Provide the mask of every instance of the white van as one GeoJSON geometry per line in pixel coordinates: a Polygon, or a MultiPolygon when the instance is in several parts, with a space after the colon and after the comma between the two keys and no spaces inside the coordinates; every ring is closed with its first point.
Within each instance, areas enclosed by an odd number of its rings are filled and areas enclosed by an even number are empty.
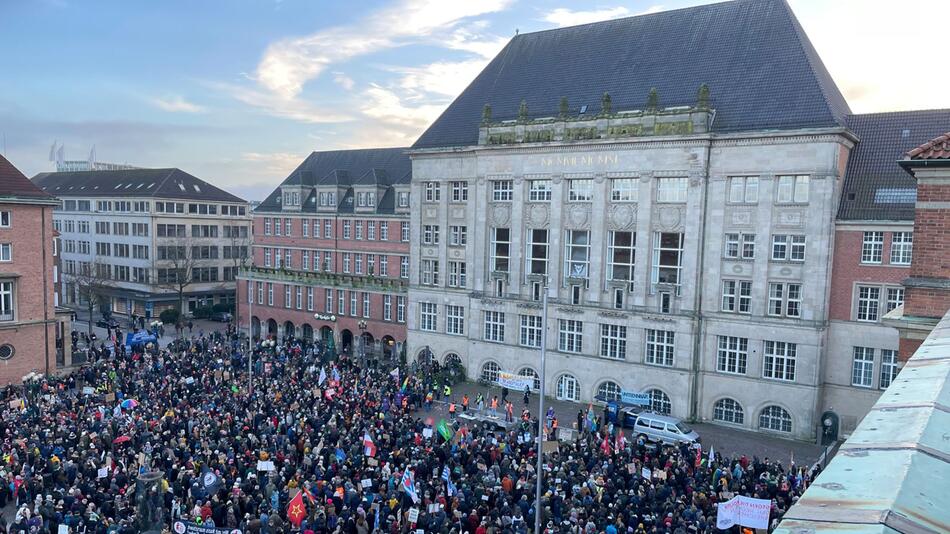
{"type": "Polygon", "coordinates": [[[639,438],[649,441],[675,445],[682,443],[693,443],[699,439],[699,435],[679,419],[649,412],[639,414],[633,428],[634,434],[639,438]]]}

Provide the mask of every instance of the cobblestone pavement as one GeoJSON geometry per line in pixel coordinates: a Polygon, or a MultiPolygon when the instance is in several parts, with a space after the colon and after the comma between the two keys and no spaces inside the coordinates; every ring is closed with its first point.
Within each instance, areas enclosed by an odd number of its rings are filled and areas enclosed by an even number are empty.
{"type": "MultiPolygon", "coordinates": [[[[703,423],[689,424],[701,437],[704,450],[713,445],[716,451],[725,455],[744,455],[781,461],[786,466],[793,459],[797,465],[810,465],[816,461],[821,453],[821,447],[813,443],[784,439],[720,425],[703,423]]],[[[545,407],[553,406],[561,428],[571,428],[576,425],[577,412],[581,409],[586,410],[588,405],[584,404],[555,400],[546,396],[545,407]]],[[[496,387],[491,388],[468,382],[459,384],[452,388],[452,396],[459,405],[463,394],[469,394],[471,400],[469,410],[475,409],[474,399],[477,393],[482,392],[487,401],[495,395],[501,396],[501,389],[496,387]]],[[[514,403],[516,420],[523,407],[523,393],[511,391],[509,398],[514,403]]],[[[532,394],[529,400],[529,409],[535,414],[538,408],[538,394],[532,394]]],[[[447,413],[444,405],[432,410],[442,416],[447,413]]],[[[602,415],[602,408],[595,408],[597,415],[602,415]]],[[[504,411],[499,408],[499,412],[503,417],[504,411]]]]}

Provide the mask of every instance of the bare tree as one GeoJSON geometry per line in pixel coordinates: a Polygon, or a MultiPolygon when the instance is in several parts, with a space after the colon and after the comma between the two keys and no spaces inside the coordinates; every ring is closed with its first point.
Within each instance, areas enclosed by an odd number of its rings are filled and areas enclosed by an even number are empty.
{"type": "Polygon", "coordinates": [[[85,302],[88,314],[87,334],[91,336],[92,330],[94,309],[101,306],[108,301],[107,289],[111,282],[110,265],[101,262],[98,258],[92,262],[80,262],[78,271],[67,276],[75,286],[78,293],[80,303],[85,302]]]}
{"type": "Polygon", "coordinates": [[[184,305],[184,295],[185,289],[195,282],[194,269],[198,260],[192,252],[192,247],[198,245],[198,240],[185,237],[180,237],[175,239],[163,240],[156,257],[158,270],[157,285],[163,288],[170,289],[176,292],[178,296],[178,307],[179,313],[183,313],[184,305]]]}

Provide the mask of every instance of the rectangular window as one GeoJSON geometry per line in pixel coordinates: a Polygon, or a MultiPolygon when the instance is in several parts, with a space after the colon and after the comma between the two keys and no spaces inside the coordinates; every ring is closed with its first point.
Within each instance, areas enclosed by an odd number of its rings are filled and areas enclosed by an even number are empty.
{"type": "Polygon", "coordinates": [[[426,302],[419,302],[420,312],[420,330],[427,331],[436,331],[437,327],[437,304],[426,302]]]}
{"type": "Polygon", "coordinates": [[[314,288],[311,286],[307,286],[307,310],[312,312],[314,309],[314,288]]]}
{"type": "Polygon", "coordinates": [[[337,314],[342,316],[346,314],[346,310],[345,307],[346,303],[345,292],[344,290],[337,290],[337,314]]]}
{"type": "Polygon", "coordinates": [[[723,280],[722,299],[721,311],[725,312],[740,313],[746,314],[751,313],[751,304],[752,282],[745,280],[723,280]]]}
{"type": "Polygon", "coordinates": [[[369,318],[371,315],[371,298],[369,292],[362,292],[362,318],[369,318]]]}
{"type": "Polygon", "coordinates": [[[344,220],[343,223],[343,231],[342,238],[345,239],[350,239],[351,237],[351,221],[349,220],[344,220]]]}
{"type": "Polygon", "coordinates": [[[898,287],[890,287],[886,289],[886,297],[884,314],[889,312],[899,307],[904,305],[904,288],[898,287]]]}
{"type": "Polygon", "coordinates": [[[451,181],[452,202],[468,202],[468,186],[467,182],[461,181],[451,181]]]}
{"type": "Polygon", "coordinates": [[[608,280],[633,282],[635,260],[635,249],[636,233],[628,231],[609,231],[608,236],[607,275],[608,280]]]}
{"type": "Polygon", "coordinates": [[[857,286],[858,293],[856,317],[857,321],[868,322],[877,322],[879,318],[881,289],[880,287],[872,286],[857,286]]]}
{"type": "Polygon", "coordinates": [[[274,221],[274,235],[277,236],[281,236],[282,232],[282,222],[280,218],[274,218],[273,223],[274,221]]]}
{"type": "Polygon", "coordinates": [[[440,184],[436,182],[424,182],[423,186],[425,193],[425,202],[439,202],[441,197],[441,191],[440,184]]]}
{"type": "Polygon", "coordinates": [[[373,254],[367,254],[366,256],[367,270],[367,274],[371,276],[377,275],[376,266],[376,259],[375,261],[376,256],[373,254]]]}
{"type": "Polygon", "coordinates": [[[332,313],[333,309],[333,290],[327,287],[325,290],[325,309],[324,307],[326,313],[332,313]]]}
{"type": "Polygon", "coordinates": [[[529,180],[529,201],[542,202],[546,202],[551,200],[551,180],[547,179],[529,180]]]}
{"type": "Polygon", "coordinates": [[[409,278],[409,257],[405,256],[400,256],[400,278],[406,279],[409,278]]]}
{"type": "Polygon", "coordinates": [[[446,333],[453,335],[464,335],[465,331],[464,306],[446,305],[446,333]]]}
{"type": "Polygon", "coordinates": [[[853,386],[870,388],[873,384],[873,372],[874,352],[873,348],[855,346],[853,349],[852,382],[853,386]]]}
{"type": "Polygon", "coordinates": [[[269,282],[267,285],[267,306],[274,306],[274,284],[269,282]]]}
{"type": "Polygon", "coordinates": [[[683,233],[670,233],[654,232],[654,245],[651,278],[654,284],[659,283],[679,285],[682,267],[682,258],[684,238],[683,233]]]}
{"type": "Polygon", "coordinates": [[[688,178],[659,178],[656,180],[657,190],[657,203],[681,203],[686,202],[687,198],[688,182],[688,178]]]}
{"type": "Polygon", "coordinates": [[[264,248],[264,266],[267,267],[271,267],[272,263],[272,249],[270,248],[264,248]]]}
{"type": "Polygon", "coordinates": [[[575,320],[558,319],[558,350],[571,353],[581,353],[583,349],[583,322],[575,320]]]}
{"type": "Polygon", "coordinates": [[[257,282],[257,303],[261,306],[264,302],[264,283],[262,282],[257,282]]]}
{"type": "Polygon", "coordinates": [[[284,218],[284,236],[290,237],[292,234],[292,219],[288,218],[284,218]]]}
{"type": "Polygon", "coordinates": [[[569,196],[568,200],[572,202],[588,202],[592,200],[593,192],[593,179],[571,179],[569,182],[569,196]]]}
{"type": "Polygon", "coordinates": [[[12,244],[8,243],[0,243],[0,262],[12,262],[12,244]]]}
{"type": "Polygon", "coordinates": [[[343,258],[343,272],[348,274],[350,271],[351,257],[351,253],[345,252],[342,254],[343,258]]]}
{"type": "Polygon", "coordinates": [[[14,298],[14,282],[8,280],[6,281],[0,281],[0,321],[12,321],[15,319],[14,298]]]}
{"type": "Polygon", "coordinates": [[[376,221],[366,221],[367,239],[370,240],[376,240],[376,221]]]}
{"type": "Polygon", "coordinates": [[[448,287],[466,288],[466,263],[459,261],[450,261],[448,264],[448,287]]]}
{"type": "Polygon", "coordinates": [[[389,225],[388,221],[382,221],[378,224],[380,225],[379,232],[379,239],[382,241],[388,241],[389,237],[389,225]]]}
{"type": "Polygon", "coordinates": [[[890,263],[896,265],[910,265],[912,261],[913,232],[893,232],[892,237],[890,256],[890,263]]]}
{"type": "Polygon", "coordinates": [[[302,286],[295,286],[295,308],[300,311],[303,307],[303,290],[302,286]]]}
{"type": "Polygon", "coordinates": [[[292,288],[289,284],[284,284],[285,291],[284,300],[284,308],[292,308],[292,288]]]}
{"type": "Polygon", "coordinates": [[[747,177],[729,177],[729,203],[756,203],[758,195],[758,177],[752,176],[747,177]]]}
{"type": "Polygon", "coordinates": [[[12,212],[8,211],[0,211],[0,228],[10,228],[12,223],[12,212]]]}
{"type": "Polygon", "coordinates": [[[357,253],[354,254],[355,258],[355,274],[363,274],[363,254],[357,253]]]}
{"type": "Polygon", "coordinates": [[[773,341],[765,341],[765,349],[763,371],[763,377],[765,378],[788,381],[795,381],[795,373],[797,350],[797,345],[793,343],[773,341]]]}
{"type": "Polygon", "coordinates": [[[439,244],[439,237],[440,229],[438,225],[423,225],[423,231],[422,240],[424,244],[439,244]]]}
{"type": "Polygon", "coordinates": [[[355,228],[355,239],[360,240],[364,239],[363,238],[363,221],[356,221],[355,228]]]}
{"type": "Polygon", "coordinates": [[[332,223],[330,219],[326,219],[325,221],[324,219],[324,239],[328,239],[332,238],[333,234],[332,229],[332,223]]]}
{"type": "Polygon", "coordinates": [[[718,336],[717,371],[735,374],[746,374],[748,354],[748,339],[746,338],[731,336],[718,336]]]}
{"type": "Polygon", "coordinates": [[[410,204],[410,192],[398,192],[397,197],[398,207],[403,208],[408,208],[410,204]]]}
{"type": "Polygon", "coordinates": [[[882,263],[883,255],[884,237],[884,233],[879,231],[865,231],[863,237],[861,263],[867,263],[878,264],[882,263]]]}
{"type": "Polygon", "coordinates": [[[778,179],[776,203],[807,203],[809,198],[809,176],[805,175],[800,175],[796,176],[779,176],[778,179]]]}
{"type": "Polygon", "coordinates": [[[491,311],[483,311],[484,323],[484,340],[496,342],[504,342],[505,334],[505,315],[503,312],[491,311]]]}
{"type": "Polygon", "coordinates": [[[405,297],[401,296],[397,296],[397,322],[401,323],[405,323],[406,319],[405,318],[405,314],[406,304],[405,297]]]}
{"type": "Polygon", "coordinates": [[[754,259],[755,247],[755,234],[726,233],[725,238],[724,257],[728,259],[754,259]]]}
{"type": "Polygon", "coordinates": [[[383,296],[383,320],[388,321],[392,321],[392,296],[387,294],[383,296]]]}
{"type": "Polygon", "coordinates": [[[301,270],[309,270],[311,265],[310,260],[310,251],[304,249],[301,253],[301,270]]]}
{"type": "Polygon", "coordinates": [[[606,324],[601,324],[601,337],[600,356],[613,359],[625,359],[626,355],[626,346],[627,330],[626,326],[606,324]]]}
{"type": "Polygon", "coordinates": [[[880,380],[879,385],[880,389],[886,389],[893,381],[899,372],[897,360],[897,350],[883,349],[881,351],[881,359],[880,380]]]}
{"type": "Polygon", "coordinates": [[[439,260],[420,260],[421,271],[420,282],[423,285],[428,285],[433,286],[439,284],[439,260]]]}
{"type": "Polygon", "coordinates": [[[510,229],[506,228],[491,228],[491,246],[490,250],[491,270],[495,272],[509,272],[510,246],[510,229]]]}
{"type": "Polygon", "coordinates": [[[465,246],[467,243],[467,226],[450,226],[450,244],[454,246],[465,246]]]}
{"type": "Polygon", "coordinates": [[[802,262],[805,258],[805,250],[806,236],[802,235],[772,235],[772,254],[771,259],[774,261],[785,261],[802,262]]]}
{"type": "Polygon", "coordinates": [[[541,348],[542,328],[542,319],[540,316],[528,315],[520,315],[520,337],[519,341],[521,346],[536,348],[541,348]]]}
{"type": "Polygon", "coordinates": [[[310,220],[308,219],[302,219],[301,228],[302,226],[302,237],[309,237],[310,220]]]}
{"type": "Polygon", "coordinates": [[[675,334],[673,331],[646,329],[646,355],[645,360],[647,364],[666,366],[673,366],[674,362],[674,338],[675,334]]]}
{"type": "Polygon", "coordinates": [[[611,201],[616,202],[634,202],[638,201],[639,180],[636,178],[618,178],[610,180],[611,188],[611,201]]]}
{"type": "Polygon", "coordinates": [[[409,242],[410,238],[410,226],[409,222],[403,221],[401,223],[401,235],[400,240],[403,242],[409,242]]]}
{"type": "Polygon", "coordinates": [[[588,278],[590,255],[590,232],[581,230],[565,230],[565,237],[564,276],[571,278],[588,278]]]}
{"type": "Polygon", "coordinates": [[[801,284],[795,283],[769,283],[769,292],[768,315],[773,316],[782,316],[794,318],[801,318],[801,284]]]}
{"type": "Polygon", "coordinates": [[[512,200],[513,196],[512,180],[497,180],[491,182],[492,194],[492,200],[498,202],[508,202],[512,200]]]}
{"type": "Polygon", "coordinates": [[[546,275],[548,267],[548,229],[529,229],[526,233],[526,251],[525,258],[526,260],[525,273],[529,274],[546,275]]]}
{"type": "Polygon", "coordinates": [[[357,317],[357,291],[349,291],[350,301],[350,311],[349,315],[352,317],[357,317]]]}

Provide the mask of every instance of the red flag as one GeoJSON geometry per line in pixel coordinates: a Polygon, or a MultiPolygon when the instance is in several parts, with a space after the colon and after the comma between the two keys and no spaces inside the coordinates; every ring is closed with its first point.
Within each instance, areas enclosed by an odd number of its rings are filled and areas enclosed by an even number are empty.
{"type": "Polygon", "coordinates": [[[306,514],[306,509],[303,500],[303,492],[298,492],[296,496],[289,503],[287,512],[288,518],[295,527],[299,527],[306,514]]]}
{"type": "Polygon", "coordinates": [[[307,486],[303,486],[302,491],[308,498],[311,503],[311,504],[315,504],[316,500],[314,496],[306,487],[307,486]]]}
{"type": "Polygon", "coordinates": [[[695,465],[694,463],[695,468],[699,468],[701,466],[702,462],[702,450],[701,446],[700,446],[696,448],[695,465]]]}
{"type": "Polygon", "coordinates": [[[608,438],[608,434],[605,433],[603,441],[601,447],[604,453],[605,454],[609,455],[610,453],[611,445],[610,447],[610,442],[608,438]]]}

